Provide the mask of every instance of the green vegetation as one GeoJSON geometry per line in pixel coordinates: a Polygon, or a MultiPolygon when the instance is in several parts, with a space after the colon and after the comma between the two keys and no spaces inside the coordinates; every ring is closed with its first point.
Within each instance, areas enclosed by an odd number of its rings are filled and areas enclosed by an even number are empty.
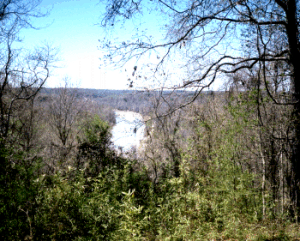
{"type": "MultiPolygon", "coordinates": [[[[152,120],[154,128],[145,143],[144,156],[138,160],[133,160],[119,156],[110,147],[110,126],[96,115],[86,115],[77,119],[77,137],[73,152],[61,157],[55,169],[51,169],[49,164],[53,157],[38,149],[32,148],[35,155],[29,157],[28,153],[20,152],[3,144],[1,155],[1,216],[5,217],[1,222],[0,234],[3,240],[196,240],[299,240],[300,232],[294,215],[289,208],[288,186],[281,190],[282,185],[272,186],[272,173],[264,172],[260,158],[254,160],[251,156],[267,132],[264,127],[260,127],[256,115],[252,92],[231,95],[224,105],[224,95],[208,97],[206,103],[195,103],[176,114],[182,116],[169,116],[162,122],[152,120]],[[173,155],[176,149],[179,170],[175,173],[173,155]],[[284,197],[280,196],[279,192],[284,192],[284,197]],[[174,144],[168,146],[168,141],[174,144]]],[[[266,154],[265,165],[271,165],[272,154],[266,154]]],[[[287,183],[276,175],[276,181],[287,183]]],[[[266,100],[266,105],[273,105],[266,100]]],[[[49,131],[46,136],[51,136],[49,131]]]]}
{"type": "MultiPolygon", "coordinates": [[[[179,44],[182,49],[190,39],[199,39],[194,34],[203,29],[213,20],[219,23],[221,39],[228,34],[222,20],[246,25],[250,29],[257,26],[259,38],[254,40],[246,34],[248,48],[246,54],[254,43],[259,51],[268,51],[256,58],[236,58],[236,63],[218,61],[210,66],[205,76],[184,83],[186,87],[198,84],[208,76],[215,78],[218,70],[228,74],[228,88],[223,92],[207,92],[172,91],[124,92],[122,96],[118,91],[103,93],[94,90],[84,91],[69,88],[43,89],[54,57],[49,46],[39,48],[27,56],[19,55],[17,62],[13,43],[21,27],[30,27],[30,17],[41,17],[45,15],[35,11],[39,1],[7,0],[0,3],[0,195],[0,240],[194,240],[292,240],[300,240],[299,218],[300,210],[299,186],[300,100],[299,69],[295,68],[293,49],[299,54],[299,41],[285,49],[287,36],[292,39],[292,27],[299,28],[299,4],[292,6],[295,1],[259,1],[222,1],[206,2],[210,12],[202,11],[202,1],[187,1],[188,11],[175,11],[175,20],[183,23],[172,29],[179,37],[178,42],[172,42],[171,48],[179,44]],[[147,129],[143,146],[138,152],[137,158],[117,153],[111,146],[111,128],[116,123],[113,108],[135,110],[145,115],[147,129]],[[187,31],[187,26],[193,26],[183,38],[180,33],[187,31]],[[281,29],[277,24],[286,26],[286,32],[281,29]],[[230,71],[224,65],[229,65],[234,68],[230,71]],[[289,16],[294,8],[294,18],[289,16]],[[284,13],[290,18],[285,22],[284,13]],[[206,16],[197,16],[198,11],[206,16]]],[[[117,4],[108,5],[104,25],[115,21],[115,14],[130,18],[139,9],[139,4],[122,0],[117,4]]],[[[169,5],[161,1],[157,1],[168,9],[167,14],[175,10],[176,0],[169,5]]],[[[138,41],[138,45],[128,44],[135,51],[146,46],[138,41]]],[[[202,46],[209,52],[216,46],[202,46]]],[[[191,63],[196,64],[200,58],[196,57],[191,63]]],[[[109,4],[119,2],[116,0],[108,0],[109,4]]],[[[207,36],[214,31],[203,32],[207,36]]]]}

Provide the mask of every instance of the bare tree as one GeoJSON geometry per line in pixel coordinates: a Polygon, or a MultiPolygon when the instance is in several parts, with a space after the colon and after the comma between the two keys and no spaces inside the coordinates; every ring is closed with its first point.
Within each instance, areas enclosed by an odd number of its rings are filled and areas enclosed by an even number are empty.
{"type": "Polygon", "coordinates": [[[44,84],[49,77],[51,64],[54,57],[51,52],[51,48],[49,46],[38,48],[32,53],[27,54],[25,57],[18,60],[16,52],[11,49],[12,42],[8,39],[6,55],[2,60],[4,63],[1,67],[0,74],[0,117],[1,121],[0,130],[1,139],[5,140],[8,136],[14,125],[15,116],[13,115],[17,114],[17,109],[20,108],[20,104],[25,101],[33,100],[44,84]]]}
{"type": "MultiPolygon", "coordinates": [[[[158,6],[165,11],[168,17],[164,24],[168,26],[165,37],[166,41],[161,43],[155,44],[139,38],[134,42],[123,42],[118,45],[108,45],[112,51],[110,57],[121,54],[124,61],[160,49],[165,52],[157,67],[163,66],[168,57],[176,50],[184,51],[187,58],[184,64],[191,66],[192,74],[189,79],[184,81],[182,87],[193,87],[200,88],[195,93],[196,98],[202,89],[210,86],[220,75],[225,77],[229,74],[238,72],[243,69],[260,69],[263,76],[267,63],[288,64],[289,70],[284,81],[290,81],[292,86],[296,87],[294,82],[298,74],[296,68],[297,64],[294,58],[299,55],[298,42],[299,35],[298,24],[298,7],[295,1],[261,1],[257,3],[253,1],[215,1],[207,0],[178,2],[173,0],[163,1],[154,1],[154,6],[158,6]],[[227,48],[221,47],[223,43],[227,48]]],[[[143,10],[143,1],[117,0],[109,0],[107,4],[107,10],[101,25],[108,27],[121,17],[130,18],[136,13],[143,10]]],[[[269,81],[265,77],[262,81],[269,81]]]]}
{"type": "Polygon", "coordinates": [[[26,27],[33,27],[30,21],[31,17],[41,17],[46,15],[38,11],[37,8],[40,1],[9,0],[5,0],[0,2],[0,57],[1,55],[0,64],[0,139],[2,144],[8,141],[13,141],[14,137],[13,133],[15,125],[15,121],[17,121],[18,110],[21,110],[25,102],[34,100],[34,99],[49,77],[50,73],[50,68],[55,58],[55,54],[51,48],[47,46],[36,48],[31,52],[22,51],[13,48],[13,44],[18,40],[18,34],[21,28],[26,27]]]}
{"type": "Polygon", "coordinates": [[[299,27],[300,23],[300,2],[295,0],[265,0],[261,1],[247,0],[194,0],[190,1],[158,0],[148,3],[144,1],[120,0],[107,0],[107,8],[102,23],[104,27],[114,26],[120,18],[128,19],[149,9],[156,9],[165,16],[166,21],[162,23],[166,28],[164,41],[156,43],[148,36],[139,36],[135,42],[122,42],[118,45],[106,43],[110,50],[108,57],[113,60],[116,55],[122,55],[121,60],[125,61],[158,51],[163,54],[154,72],[164,68],[166,61],[180,52],[184,52],[184,65],[189,71],[190,75],[180,83],[182,88],[194,87],[195,91],[192,99],[172,110],[173,111],[189,104],[196,99],[204,88],[210,87],[215,80],[224,79],[243,70],[254,73],[257,77],[255,86],[259,92],[264,87],[274,102],[279,105],[293,106],[292,126],[289,128],[288,141],[291,147],[290,159],[292,172],[292,191],[291,196],[295,207],[300,208],[300,69],[297,61],[300,57],[299,27]]]}
{"type": "MultiPolygon", "coordinates": [[[[81,111],[82,111],[82,103],[78,99],[76,89],[70,88],[69,87],[68,79],[65,79],[65,86],[57,89],[57,92],[52,96],[52,100],[49,106],[48,117],[49,122],[48,122],[52,129],[55,137],[51,144],[54,147],[59,149],[59,155],[61,159],[65,161],[67,157],[74,147],[79,128],[78,127],[78,123],[81,111]]],[[[57,157],[55,155],[55,160],[57,157]]]]}

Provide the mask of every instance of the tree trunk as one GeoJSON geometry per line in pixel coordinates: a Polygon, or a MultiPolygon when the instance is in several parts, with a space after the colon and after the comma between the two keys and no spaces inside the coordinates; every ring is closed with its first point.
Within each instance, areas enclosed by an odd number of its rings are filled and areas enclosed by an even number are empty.
{"type": "Polygon", "coordinates": [[[292,74],[291,78],[292,82],[294,99],[295,103],[293,113],[293,118],[294,138],[292,150],[292,154],[291,163],[293,183],[292,190],[292,200],[294,205],[295,217],[297,217],[299,212],[300,206],[300,199],[299,201],[300,193],[300,187],[299,189],[300,181],[300,70],[298,62],[300,58],[299,39],[299,34],[297,18],[297,9],[295,0],[289,0],[287,3],[286,16],[287,14],[287,23],[286,28],[289,46],[290,62],[292,69],[292,74]]]}

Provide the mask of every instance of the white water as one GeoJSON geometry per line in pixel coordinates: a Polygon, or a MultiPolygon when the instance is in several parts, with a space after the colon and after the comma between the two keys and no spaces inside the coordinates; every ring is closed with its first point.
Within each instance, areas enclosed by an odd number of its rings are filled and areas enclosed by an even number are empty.
{"type": "Polygon", "coordinates": [[[128,111],[120,111],[116,110],[115,112],[116,116],[116,125],[113,127],[112,132],[112,141],[117,149],[119,146],[124,152],[128,151],[132,148],[134,147],[138,150],[140,143],[140,142],[144,137],[145,126],[143,121],[143,117],[139,113],[128,111]]]}

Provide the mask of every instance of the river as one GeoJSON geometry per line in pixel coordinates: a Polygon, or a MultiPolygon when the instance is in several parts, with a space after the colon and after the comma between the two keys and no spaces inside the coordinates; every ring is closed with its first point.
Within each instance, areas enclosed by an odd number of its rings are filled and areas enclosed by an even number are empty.
{"type": "Polygon", "coordinates": [[[140,141],[144,138],[145,124],[144,124],[142,115],[138,113],[129,111],[121,111],[117,110],[115,111],[116,117],[116,123],[112,130],[112,141],[117,149],[121,148],[123,152],[126,152],[135,147],[138,151],[138,149],[140,145],[140,141]]]}

